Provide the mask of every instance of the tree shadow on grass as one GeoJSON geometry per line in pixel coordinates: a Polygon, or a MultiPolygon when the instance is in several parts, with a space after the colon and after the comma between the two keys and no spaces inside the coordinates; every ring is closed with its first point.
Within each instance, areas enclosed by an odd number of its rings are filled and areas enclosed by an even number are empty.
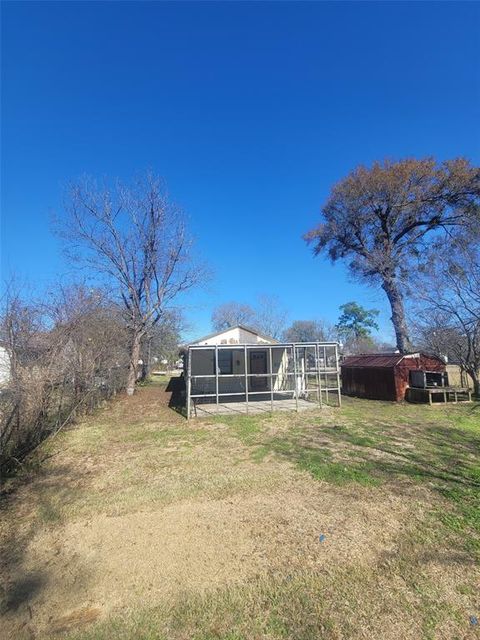
{"type": "MultiPolygon", "coordinates": [[[[36,552],[32,555],[29,548],[39,532],[62,521],[63,517],[62,508],[75,498],[78,480],[76,470],[68,465],[56,465],[52,468],[40,468],[15,479],[8,491],[4,491],[0,499],[0,518],[2,525],[0,540],[0,615],[5,617],[5,623],[15,629],[27,624],[35,627],[38,603],[43,600],[43,591],[53,584],[50,562],[61,551],[61,539],[57,537],[57,549],[55,545],[55,536],[52,528],[52,542],[37,556],[36,552]]],[[[82,569],[80,573],[83,580],[88,579],[90,575],[82,569]]],[[[63,562],[61,554],[57,562],[63,562]]]]}
{"type": "Polygon", "coordinates": [[[165,391],[171,393],[168,405],[171,409],[186,417],[186,385],[184,375],[180,376],[171,376],[165,391]]]}
{"type": "Polygon", "coordinates": [[[5,590],[0,608],[0,612],[3,614],[13,611],[17,611],[23,604],[28,604],[41,590],[46,584],[46,579],[43,573],[39,572],[34,572],[20,576],[6,587],[4,587],[5,590]]]}
{"type": "Polygon", "coordinates": [[[363,430],[339,425],[316,429],[308,428],[296,433],[292,432],[263,441],[253,454],[258,461],[270,453],[290,461],[316,479],[334,484],[356,484],[367,486],[385,483],[392,492],[404,496],[411,495],[412,487],[424,485],[447,501],[432,502],[431,512],[434,517],[433,537],[440,537],[435,546],[428,544],[428,551],[419,550],[419,563],[431,562],[472,564],[480,558],[480,433],[468,428],[464,430],[433,425],[415,428],[397,438],[391,434],[369,432],[367,427],[363,430]],[[458,554],[452,555],[450,543],[442,542],[441,535],[458,547],[458,554]]]}
{"type": "Polygon", "coordinates": [[[429,480],[435,480],[462,485],[469,488],[478,487],[480,492],[479,454],[480,456],[480,435],[468,430],[463,431],[458,429],[441,426],[427,426],[419,428],[414,435],[410,432],[407,436],[400,433],[397,439],[393,433],[388,437],[377,438],[374,434],[363,437],[341,425],[324,431],[322,435],[330,438],[332,449],[340,444],[344,448],[351,447],[352,459],[359,458],[372,464],[375,471],[388,479],[394,476],[406,476],[429,480]]]}
{"type": "Polygon", "coordinates": [[[12,504],[8,504],[5,497],[0,503],[0,517],[4,523],[0,545],[0,572],[2,579],[0,586],[0,615],[4,615],[25,609],[27,620],[31,615],[31,610],[28,614],[28,607],[33,598],[38,595],[47,583],[47,576],[42,570],[30,571],[25,566],[25,560],[28,546],[35,535],[36,527],[32,523],[22,526],[12,513],[12,504]]]}
{"type": "Polygon", "coordinates": [[[431,424],[406,428],[392,426],[385,429],[377,429],[377,425],[358,425],[351,427],[344,425],[336,425],[318,429],[306,428],[264,440],[253,456],[259,460],[270,452],[287,459],[303,469],[309,470],[314,477],[340,483],[354,481],[373,484],[381,482],[395,483],[400,490],[402,486],[401,479],[424,483],[446,495],[446,490],[456,488],[475,496],[476,491],[480,496],[480,433],[474,430],[431,424]]]}

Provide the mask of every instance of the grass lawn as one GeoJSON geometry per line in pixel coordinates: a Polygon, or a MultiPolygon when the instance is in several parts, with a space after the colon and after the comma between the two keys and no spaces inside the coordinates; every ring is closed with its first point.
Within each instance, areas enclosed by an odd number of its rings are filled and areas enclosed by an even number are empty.
{"type": "Polygon", "coordinates": [[[1,503],[0,638],[67,638],[71,640],[246,640],[291,638],[301,640],[381,639],[386,640],[468,639],[480,637],[480,463],[480,405],[418,406],[345,399],[342,409],[328,408],[302,412],[187,420],[169,408],[165,380],[161,378],[139,389],[134,398],[120,398],[45,444],[19,477],[6,483],[1,503]]]}

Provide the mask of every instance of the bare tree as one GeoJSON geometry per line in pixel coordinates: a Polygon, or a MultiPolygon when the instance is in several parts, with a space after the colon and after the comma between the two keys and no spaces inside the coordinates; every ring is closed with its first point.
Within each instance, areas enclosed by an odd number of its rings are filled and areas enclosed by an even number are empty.
{"type": "Polygon", "coordinates": [[[283,339],[287,342],[310,342],[335,340],[334,328],[329,325],[324,321],[318,320],[298,320],[293,322],[291,326],[287,328],[283,335],[283,339]]]}
{"type": "Polygon", "coordinates": [[[415,322],[419,342],[426,348],[441,356],[446,356],[461,366],[471,378],[476,396],[480,398],[480,244],[477,237],[461,235],[453,238],[448,250],[432,253],[429,260],[423,265],[415,288],[417,303],[415,322]]]}
{"type": "Polygon", "coordinates": [[[342,338],[341,351],[342,355],[351,355],[373,353],[390,353],[395,352],[395,347],[391,344],[378,339],[372,336],[364,336],[356,337],[353,333],[345,338],[342,338]]]}
{"type": "Polygon", "coordinates": [[[211,320],[213,329],[216,331],[222,331],[240,324],[251,326],[255,323],[255,310],[249,305],[232,301],[221,305],[214,309],[211,320]]]}
{"type": "Polygon", "coordinates": [[[25,370],[32,370],[38,355],[40,345],[38,338],[42,327],[41,318],[37,308],[23,300],[15,283],[8,283],[2,302],[0,325],[2,344],[7,356],[3,364],[5,377],[0,396],[0,478],[3,472],[8,471],[14,462],[20,457],[19,451],[22,447],[29,446],[33,439],[33,434],[39,430],[30,427],[36,424],[45,404],[43,394],[37,399],[37,389],[44,386],[40,376],[36,376],[34,385],[29,385],[25,370]],[[29,413],[27,420],[23,419],[25,413],[29,413]]]}
{"type": "Polygon", "coordinates": [[[276,339],[280,338],[285,328],[287,316],[287,312],[281,304],[279,299],[275,296],[263,294],[258,296],[257,303],[255,310],[254,326],[266,335],[276,339]]]}
{"type": "Polygon", "coordinates": [[[478,212],[480,200],[480,170],[465,159],[459,158],[439,164],[432,158],[420,159],[407,159],[396,162],[387,160],[382,163],[376,162],[369,168],[360,166],[333,187],[329,198],[322,211],[323,221],[305,236],[306,240],[313,243],[315,255],[326,251],[334,262],[340,259],[347,260],[351,273],[372,285],[381,286],[389,300],[398,349],[401,353],[411,350],[404,305],[405,289],[404,281],[410,267],[429,241],[466,221],[478,212]]]}
{"type": "Polygon", "coordinates": [[[52,297],[40,302],[33,299],[24,300],[18,290],[10,288],[1,308],[0,325],[3,345],[9,356],[10,374],[0,393],[0,474],[15,469],[25,456],[45,438],[73,420],[78,413],[90,410],[125,387],[129,360],[125,323],[116,306],[98,292],[75,286],[66,289],[59,288],[52,297]]]}
{"type": "Polygon", "coordinates": [[[129,362],[129,334],[121,309],[115,302],[111,301],[104,291],[74,284],[67,287],[60,287],[43,307],[50,329],[48,333],[48,344],[55,345],[56,353],[55,357],[57,374],[63,375],[62,384],[71,384],[74,396],[79,399],[85,393],[95,390],[98,386],[108,389],[108,395],[112,395],[125,387],[129,362]]]}
{"type": "Polygon", "coordinates": [[[238,325],[245,325],[264,333],[264,334],[276,339],[280,337],[285,327],[287,312],[282,306],[278,298],[265,294],[257,296],[257,303],[254,307],[248,304],[232,301],[221,305],[215,308],[212,314],[212,328],[217,331],[222,331],[238,325]]]}
{"type": "Polygon", "coordinates": [[[68,219],[60,223],[60,228],[72,258],[85,266],[112,290],[124,310],[130,337],[130,359],[127,394],[133,394],[136,380],[142,340],[149,330],[159,322],[177,297],[202,281],[205,271],[192,260],[192,242],[188,235],[184,216],[179,208],[169,200],[161,180],[150,173],[127,186],[117,181],[114,187],[104,186],[100,188],[93,180],[85,179],[71,187],[67,204],[68,219]]]}
{"type": "Polygon", "coordinates": [[[179,358],[181,339],[181,334],[185,329],[187,325],[181,313],[177,310],[173,310],[165,313],[161,320],[153,327],[145,337],[142,346],[142,359],[145,371],[149,374],[154,362],[165,361],[168,367],[172,367],[179,358]]]}

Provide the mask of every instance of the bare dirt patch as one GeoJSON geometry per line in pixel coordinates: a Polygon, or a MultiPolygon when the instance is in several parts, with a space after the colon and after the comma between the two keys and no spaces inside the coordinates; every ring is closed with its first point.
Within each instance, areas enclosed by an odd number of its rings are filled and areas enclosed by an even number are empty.
{"type": "Polygon", "coordinates": [[[152,512],[139,512],[117,517],[98,516],[88,521],[78,521],[38,532],[28,544],[22,564],[23,573],[29,577],[40,571],[44,578],[43,588],[5,614],[12,632],[27,621],[34,633],[50,632],[77,624],[72,610],[95,611],[97,616],[137,604],[152,606],[161,599],[174,598],[182,593],[198,593],[275,574],[282,577],[306,570],[324,572],[340,564],[370,565],[385,553],[392,553],[406,523],[407,508],[403,499],[386,494],[380,499],[366,490],[356,491],[347,490],[325,491],[321,485],[314,485],[307,479],[300,478],[286,483],[282,493],[233,497],[227,500],[206,500],[186,501],[152,512]]]}

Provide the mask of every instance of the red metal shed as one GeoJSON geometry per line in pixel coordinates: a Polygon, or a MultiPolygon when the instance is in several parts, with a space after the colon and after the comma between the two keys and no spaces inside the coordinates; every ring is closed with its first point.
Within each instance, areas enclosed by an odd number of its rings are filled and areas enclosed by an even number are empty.
{"type": "Polygon", "coordinates": [[[372,399],[396,401],[401,401],[405,399],[405,392],[409,384],[409,371],[413,369],[427,371],[443,372],[447,369],[445,364],[440,358],[422,353],[403,354],[395,353],[388,354],[365,354],[347,357],[341,365],[342,385],[342,391],[346,394],[372,399]]]}

